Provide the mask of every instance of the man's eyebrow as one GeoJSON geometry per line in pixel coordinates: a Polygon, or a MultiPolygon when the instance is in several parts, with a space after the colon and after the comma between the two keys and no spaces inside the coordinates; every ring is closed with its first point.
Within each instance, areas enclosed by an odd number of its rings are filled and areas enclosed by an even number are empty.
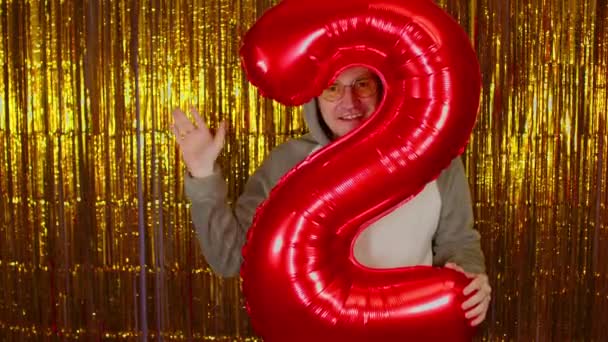
{"type": "Polygon", "coordinates": [[[370,78],[375,76],[376,75],[370,72],[367,73],[363,74],[357,77],[358,78],[370,78]]]}
{"type": "MultiPolygon", "coordinates": [[[[353,82],[354,82],[365,79],[373,79],[375,76],[375,74],[369,73],[370,74],[365,74],[354,78],[353,82]]],[[[341,84],[343,83],[339,82],[336,78],[331,84],[328,85],[334,85],[339,83],[341,84]]]]}
{"type": "Polygon", "coordinates": [[[369,74],[367,75],[363,75],[356,78],[355,81],[366,79],[373,79],[374,75],[373,74],[369,74]]]}

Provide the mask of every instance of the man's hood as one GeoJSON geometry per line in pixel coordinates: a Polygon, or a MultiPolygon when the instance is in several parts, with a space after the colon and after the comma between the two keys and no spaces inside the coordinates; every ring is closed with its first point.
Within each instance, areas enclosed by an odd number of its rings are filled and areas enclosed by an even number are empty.
{"type": "Polygon", "coordinates": [[[330,133],[329,129],[323,120],[321,116],[316,97],[311,100],[303,105],[305,121],[308,126],[311,135],[317,143],[324,146],[331,142],[330,133]]]}

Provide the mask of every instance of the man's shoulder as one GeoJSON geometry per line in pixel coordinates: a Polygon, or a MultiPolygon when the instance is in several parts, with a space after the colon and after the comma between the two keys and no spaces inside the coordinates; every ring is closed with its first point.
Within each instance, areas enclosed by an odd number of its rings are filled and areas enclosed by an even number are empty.
{"type": "Polygon", "coordinates": [[[261,171],[267,175],[273,181],[277,179],[294,167],[309,155],[317,145],[315,141],[308,134],[300,137],[290,139],[273,148],[261,167],[261,171]]]}
{"type": "Polygon", "coordinates": [[[270,154],[270,158],[284,157],[290,159],[294,158],[298,158],[302,159],[310,154],[314,148],[318,145],[315,141],[310,134],[306,134],[300,137],[290,139],[280,144],[273,149],[270,154]]]}

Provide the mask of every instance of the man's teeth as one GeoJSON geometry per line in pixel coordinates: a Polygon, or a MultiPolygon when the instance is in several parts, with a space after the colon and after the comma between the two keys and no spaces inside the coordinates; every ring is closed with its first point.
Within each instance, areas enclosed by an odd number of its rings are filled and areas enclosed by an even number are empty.
{"type": "Polygon", "coordinates": [[[364,115],[360,114],[351,114],[349,115],[345,115],[340,117],[340,119],[347,120],[357,119],[362,117],[364,115]]]}

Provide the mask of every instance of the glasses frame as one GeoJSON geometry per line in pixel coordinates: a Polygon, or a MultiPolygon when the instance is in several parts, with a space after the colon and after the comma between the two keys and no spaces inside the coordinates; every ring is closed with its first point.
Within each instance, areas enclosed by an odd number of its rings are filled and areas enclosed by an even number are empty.
{"type": "Polygon", "coordinates": [[[359,98],[368,98],[373,96],[377,94],[380,83],[377,77],[373,75],[361,77],[354,80],[350,85],[346,85],[337,82],[333,83],[330,87],[336,85],[338,86],[340,91],[339,95],[335,98],[329,97],[325,94],[326,89],[321,93],[320,97],[329,102],[334,102],[338,101],[344,97],[347,88],[355,89],[357,88],[353,88],[358,82],[365,81],[369,81],[373,82],[374,86],[373,92],[368,95],[363,96],[354,91],[355,95],[359,98]]]}

